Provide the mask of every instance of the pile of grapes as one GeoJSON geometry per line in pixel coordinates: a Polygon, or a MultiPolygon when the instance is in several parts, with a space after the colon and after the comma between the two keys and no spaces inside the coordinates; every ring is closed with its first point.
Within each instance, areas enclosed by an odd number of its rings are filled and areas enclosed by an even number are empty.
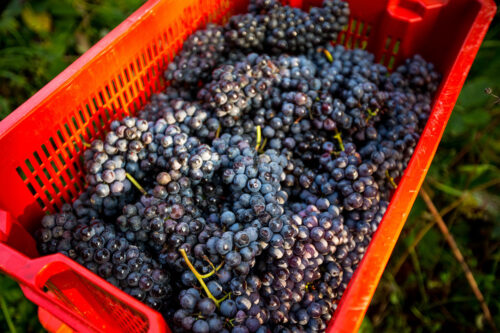
{"type": "Polygon", "coordinates": [[[59,213],[43,217],[38,235],[40,253],[45,254],[60,252],[73,259],[109,282],[163,314],[174,332],[323,332],[385,212],[391,195],[413,153],[429,114],[432,97],[439,84],[439,76],[431,65],[416,55],[391,73],[366,51],[330,45],[349,20],[349,5],[339,0],[325,0],[323,5],[308,12],[282,5],[276,0],[255,0],[250,2],[248,13],[231,17],[225,26],[209,25],[191,35],[164,74],[170,85],[162,93],[156,94],[137,116],[113,121],[105,138],[91,142],[83,155],[88,189],[71,205],[65,204],[59,213]]]}

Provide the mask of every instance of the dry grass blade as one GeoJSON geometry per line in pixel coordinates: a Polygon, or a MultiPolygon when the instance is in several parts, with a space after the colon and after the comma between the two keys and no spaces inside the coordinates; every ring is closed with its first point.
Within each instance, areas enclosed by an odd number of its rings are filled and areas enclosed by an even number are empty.
{"type": "MultiPolygon", "coordinates": [[[[400,270],[402,266],[406,261],[411,251],[414,251],[417,246],[427,233],[435,225],[436,221],[433,220],[424,225],[424,226],[416,235],[412,243],[407,247],[405,252],[401,255],[399,259],[396,263],[391,270],[392,274],[396,276],[400,270]]],[[[439,212],[442,217],[455,209],[460,206],[464,199],[466,192],[462,196],[446,207],[439,212]]]]}
{"type": "Polygon", "coordinates": [[[427,207],[431,213],[444,237],[451,249],[453,254],[460,264],[465,274],[465,276],[475,296],[479,302],[486,320],[487,320],[494,332],[497,332],[497,330],[489,309],[470,269],[449,230],[431,199],[423,187],[420,192],[420,194],[426,204],[427,207]]]}
{"type": "Polygon", "coordinates": [[[391,272],[394,276],[396,276],[400,270],[402,266],[406,261],[411,252],[414,251],[417,246],[430,229],[434,226],[435,222],[433,221],[428,223],[419,231],[415,237],[414,241],[409,245],[403,255],[401,255],[399,259],[392,269],[391,272]]]}

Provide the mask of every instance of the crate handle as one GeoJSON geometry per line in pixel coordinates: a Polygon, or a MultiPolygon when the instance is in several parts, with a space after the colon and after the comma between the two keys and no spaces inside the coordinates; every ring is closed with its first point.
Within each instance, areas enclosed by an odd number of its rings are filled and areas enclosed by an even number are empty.
{"type": "MultiPolygon", "coordinates": [[[[14,219],[9,212],[0,209],[0,271],[17,281],[26,297],[36,304],[64,322],[72,323],[73,328],[80,332],[99,332],[104,328],[108,331],[116,331],[111,327],[100,327],[100,329],[90,326],[88,322],[68,298],[61,293],[56,294],[52,291],[58,291],[58,283],[52,283],[51,278],[56,277],[60,273],[73,272],[86,281],[92,281],[91,273],[69,258],[61,254],[56,254],[40,257],[36,248],[35,241],[25,228],[14,219]]],[[[114,323],[113,317],[107,315],[103,310],[98,313],[110,323],[114,323]]],[[[98,285],[104,291],[110,294],[107,286],[98,285]]],[[[75,285],[74,288],[82,290],[82,288],[75,285]]],[[[99,308],[98,303],[95,308],[99,308]]]]}
{"type": "Polygon", "coordinates": [[[39,257],[33,236],[7,212],[0,209],[0,271],[17,281],[26,297],[64,323],[70,323],[71,328],[79,332],[120,332],[124,331],[137,332],[170,332],[161,314],[151,309],[144,304],[102,279],[76,262],[60,253],[39,257]],[[106,297],[110,297],[125,307],[122,309],[129,315],[141,316],[143,325],[130,325],[125,319],[119,320],[104,306],[99,298],[86,297],[87,293],[93,293],[96,287],[106,297]],[[102,318],[99,322],[92,325],[89,320],[89,316],[102,318]],[[71,293],[68,298],[65,292],[71,293]],[[82,302],[86,304],[82,310],[82,302]],[[74,305],[75,300],[79,306],[74,305]]]}
{"type": "Polygon", "coordinates": [[[24,226],[14,219],[10,213],[4,210],[0,209],[0,242],[8,244],[12,247],[17,249],[27,256],[33,258],[38,257],[39,255],[37,250],[36,243],[34,239],[30,233],[26,230],[24,226]]]}
{"type": "Polygon", "coordinates": [[[18,282],[23,292],[27,298],[63,322],[70,323],[70,327],[78,332],[87,332],[91,333],[104,332],[169,332],[165,322],[161,315],[120,290],[115,290],[114,286],[97,277],[93,273],[69,258],[59,253],[42,257],[31,259],[0,241],[0,272],[4,272],[18,282]],[[127,312],[133,311],[148,323],[141,328],[124,326],[104,307],[91,297],[89,297],[87,306],[83,313],[73,305],[72,300],[62,295],[55,283],[51,283],[52,278],[61,280],[59,273],[73,272],[85,283],[83,287],[73,286],[80,291],[87,292],[86,286],[94,285],[102,290],[106,294],[114,298],[127,306],[127,312]],[[86,318],[93,315],[101,318],[98,324],[92,323],[86,318]]]}
{"type": "Polygon", "coordinates": [[[49,265],[53,265],[62,264],[71,269],[70,259],[60,254],[51,255],[35,259],[31,259],[16,250],[5,244],[0,242],[0,271],[17,281],[26,297],[33,302],[46,310],[64,322],[72,322],[72,328],[79,332],[100,332],[95,328],[90,326],[78,315],[54,296],[50,293],[46,293],[43,289],[45,282],[52,276],[60,272],[61,270],[48,271],[44,269],[49,265]]]}
{"type": "Polygon", "coordinates": [[[147,332],[170,332],[161,314],[151,309],[144,304],[107,282],[69,258],[59,253],[32,259],[28,257],[4,243],[0,242],[0,272],[4,272],[18,282],[25,296],[30,300],[65,323],[70,323],[71,328],[78,332],[147,332]],[[141,328],[135,327],[122,327],[124,323],[118,321],[96,301],[88,300],[92,310],[102,318],[99,325],[92,325],[86,317],[69,302],[64,302],[51,289],[45,290],[46,285],[54,276],[57,280],[58,273],[73,272],[77,274],[86,285],[93,285],[99,288],[105,293],[127,307],[126,312],[134,312],[142,318],[147,324],[141,328]]]}

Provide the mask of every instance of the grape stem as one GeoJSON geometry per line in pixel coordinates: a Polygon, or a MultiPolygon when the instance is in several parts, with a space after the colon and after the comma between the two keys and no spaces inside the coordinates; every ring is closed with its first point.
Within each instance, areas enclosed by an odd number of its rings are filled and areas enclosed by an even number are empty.
{"type": "Polygon", "coordinates": [[[267,143],[267,138],[264,138],[263,142],[260,148],[259,149],[259,153],[263,153],[264,151],[264,149],[267,143]]]}
{"type": "Polygon", "coordinates": [[[223,266],[224,265],[224,261],[222,261],[216,268],[214,265],[209,259],[206,255],[202,257],[204,258],[203,259],[212,267],[213,271],[209,273],[205,274],[210,276],[208,276],[208,277],[212,276],[215,272],[219,271],[223,266]]]}
{"type": "Polygon", "coordinates": [[[391,177],[388,170],[385,171],[385,172],[387,179],[388,177],[389,182],[394,189],[397,189],[398,186],[397,185],[395,182],[393,177],[391,177]]]}
{"type": "Polygon", "coordinates": [[[217,129],[215,136],[215,138],[219,138],[220,136],[221,130],[221,126],[219,123],[219,127],[217,129]]]}
{"type": "Polygon", "coordinates": [[[294,121],[294,124],[298,124],[304,117],[302,116],[298,118],[294,121]]]}
{"type": "MultiPolygon", "coordinates": [[[[209,298],[216,304],[217,308],[221,307],[220,306],[221,301],[222,302],[229,297],[231,293],[227,293],[222,299],[218,300],[215,298],[208,288],[204,281],[204,278],[207,278],[213,275],[217,270],[218,269],[214,267],[213,271],[207,274],[203,275],[200,274],[192,264],[187,255],[186,251],[183,249],[178,249],[181,254],[188,267],[195,276],[200,283],[200,284],[209,298]]],[[[220,268],[223,263],[222,262],[220,266],[219,264],[219,270],[220,268]]]]}
{"type": "Polygon", "coordinates": [[[370,110],[372,109],[367,109],[368,115],[366,119],[366,123],[367,122],[373,117],[377,115],[379,111],[378,107],[375,111],[370,110]]]}
{"type": "Polygon", "coordinates": [[[256,145],[255,150],[258,151],[261,143],[262,138],[261,133],[261,129],[260,125],[256,127],[256,134],[257,136],[256,141],[256,145]]]}
{"type": "Polygon", "coordinates": [[[331,63],[333,62],[333,58],[331,54],[327,49],[323,49],[323,53],[324,53],[328,61],[331,63]]]}
{"type": "Polygon", "coordinates": [[[234,318],[232,319],[226,319],[226,323],[228,323],[230,327],[234,327],[234,321],[233,323],[234,319],[234,318]]]}
{"type": "Polygon", "coordinates": [[[143,195],[147,195],[147,193],[144,189],[131,174],[127,172],[126,175],[127,179],[129,179],[129,180],[143,195]]]}
{"type": "Polygon", "coordinates": [[[340,149],[342,150],[340,151],[344,151],[345,149],[343,144],[343,140],[342,140],[340,132],[336,129],[335,128],[335,133],[334,138],[338,141],[340,149]]]}
{"type": "Polygon", "coordinates": [[[82,145],[87,148],[90,148],[91,146],[91,144],[90,144],[84,140],[82,138],[82,145]]]}

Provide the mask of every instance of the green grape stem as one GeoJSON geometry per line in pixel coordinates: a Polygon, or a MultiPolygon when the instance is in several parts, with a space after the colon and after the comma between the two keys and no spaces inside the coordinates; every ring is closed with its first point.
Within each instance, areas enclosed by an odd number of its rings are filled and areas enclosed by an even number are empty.
{"type": "MultiPolygon", "coordinates": [[[[91,144],[90,144],[84,140],[82,138],[82,145],[87,148],[90,148],[91,146],[91,144]]],[[[75,141],[74,143],[76,143],[75,141]]]]}
{"type": "Polygon", "coordinates": [[[262,138],[261,131],[261,127],[260,125],[256,127],[256,133],[257,137],[256,140],[256,145],[255,150],[258,151],[261,143],[262,138]]]}
{"type": "Polygon", "coordinates": [[[324,53],[328,61],[331,63],[333,62],[333,58],[331,54],[328,50],[324,49],[323,48],[323,53],[324,53]]]}
{"type": "Polygon", "coordinates": [[[373,117],[377,115],[379,111],[378,107],[375,111],[370,110],[372,109],[367,109],[368,115],[366,121],[367,122],[373,117]]]}
{"type": "Polygon", "coordinates": [[[212,276],[216,271],[222,267],[223,263],[222,263],[218,267],[218,269],[212,266],[214,269],[213,271],[207,274],[203,275],[200,274],[192,264],[187,255],[186,251],[183,249],[178,249],[181,254],[188,267],[195,276],[204,290],[208,297],[216,304],[217,308],[221,307],[220,306],[221,301],[222,302],[229,297],[231,293],[226,294],[224,297],[219,300],[215,298],[208,288],[204,281],[205,278],[208,278],[212,276]]]}
{"type": "Polygon", "coordinates": [[[397,189],[398,186],[397,185],[395,182],[393,177],[391,177],[388,170],[385,171],[385,172],[387,179],[388,177],[389,182],[394,189],[397,189]]]}
{"type": "Polygon", "coordinates": [[[266,145],[267,143],[267,138],[264,138],[263,142],[260,148],[259,149],[259,153],[263,153],[266,145]]]}
{"type": "Polygon", "coordinates": [[[129,179],[129,180],[143,195],[147,195],[147,193],[144,189],[131,174],[127,172],[126,175],[127,179],[129,179]]]}
{"type": "Polygon", "coordinates": [[[219,123],[219,127],[217,129],[215,136],[215,138],[219,138],[220,136],[221,130],[221,126],[219,123]]]}
{"type": "Polygon", "coordinates": [[[345,149],[343,144],[343,140],[342,140],[340,132],[336,129],[335,128],[335,133],[334,138],[338,141],[340,149],[342,150],[340,151],[344,151],[345,149]]]}

